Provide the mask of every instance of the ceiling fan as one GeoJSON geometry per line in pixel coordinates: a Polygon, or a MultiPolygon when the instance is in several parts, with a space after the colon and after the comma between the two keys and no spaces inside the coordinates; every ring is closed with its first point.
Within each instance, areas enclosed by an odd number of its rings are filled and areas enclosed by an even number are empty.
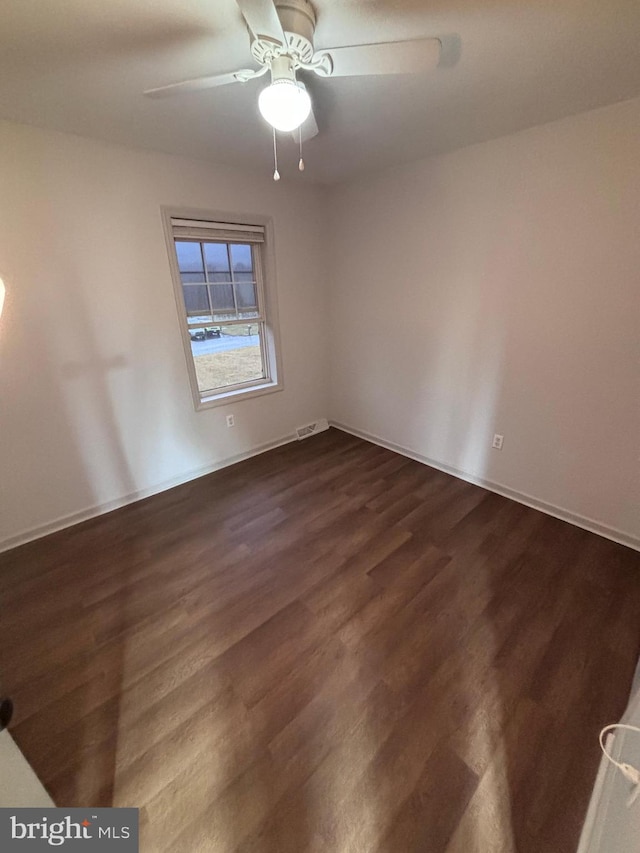
{"type": "MultiPolygon", "coordinates": [[[[349,46],[316,50],[313,41],[317,15],[309,0],[236,0],[251,36],[250,52],[261,68],[256,69],[246,68],[227,73],[201,77],[147,90],[143,94],[154,98],[199,91],[236,82],[243,83],[271,72],[271,84],[261,91],[258,101],[259,112],[273,128],[275,146],[275,130],[295,132],[300,141],[312,138],[319,132],[305,84],[296,79],[296,71],[303,70],[325,78],[347,76],[410,74],[430,70],[439,63],[441,44],[437,38],[349,46]]],[[[276,164],[275,179],[279,177],[276,164]]],[[[304,168],[301,157],[299,167],[304,168]]]]}

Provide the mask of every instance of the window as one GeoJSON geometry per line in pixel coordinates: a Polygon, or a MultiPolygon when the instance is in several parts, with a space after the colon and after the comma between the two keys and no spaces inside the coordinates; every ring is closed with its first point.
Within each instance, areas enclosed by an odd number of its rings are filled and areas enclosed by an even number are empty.
{"type": "Polygon", "coordinates": [[[277,363],[274,295],[266,290],[273,284],[266,281],[265,268],[267,261],[267,225],[196,217],[177,216],[165,211],[165,223],[170,245],[170,257],[190,379],[196,408],[218,405],[240,395],[253,395],[281,389],[277,379],[277,363]]]}

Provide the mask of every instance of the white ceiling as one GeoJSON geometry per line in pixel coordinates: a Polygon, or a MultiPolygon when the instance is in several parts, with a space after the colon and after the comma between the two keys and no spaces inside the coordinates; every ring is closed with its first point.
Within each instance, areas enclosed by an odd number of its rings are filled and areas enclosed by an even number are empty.
{"type": "MultiPolygon", "coordinates": [[[[640,0],[313,0],[318,14],[316,48],[437,35],[444,45],[441,67],[425,75],[384,78],[311,79],[310,87],[321,134],[305,146],[306,172],[299,176],[294,143],[283,135],[280,156],[282,177],[328,182],[492,138],[581,111],[640,95],[640,0]]],[[[187,78],[251,66],[248,35],[234,0],[2,0],[0,7],[0,117],[135,146],[198,157],[254,169],[272,170],[270,129],[257,114],[256,97],[265,79],[157,101],[142,97],[142,90],[187,78]]]]}

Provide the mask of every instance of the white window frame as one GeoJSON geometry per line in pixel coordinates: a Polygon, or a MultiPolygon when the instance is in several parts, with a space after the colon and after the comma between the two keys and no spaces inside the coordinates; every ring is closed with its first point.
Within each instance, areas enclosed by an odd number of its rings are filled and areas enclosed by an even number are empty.
{"type": "MultiPolygon", "coordinates": [[[[271,218],[260,215],[168,207],[163,206],[161,210],[180,328],[194,407],[197,411],[231,403],[236,401],[282,390],[283,384],[280,351],[273,227],[271,218]],[[229,242],[233,242],[234,232],[251,229],[264,231],[264,242],[254,243],[253,253],[256,265],[258,300],[263,316],[260,321],[263,329],[263,362],[265,377],[256,380],[203,393],[199,390],[189,331],[190,327],[185,304],[175,245],[176,235],[174,229],[176,219],[194,223],[194,234],[198,234],[195,226],[201,224],[204,233],[215,231],[220,241],[222,235],[228,234],[229,242]]],[[[207,326],[223,324],[213,321],[207,326]]],[[[243,323],[236,319],[235,324],[243,323]]]]}

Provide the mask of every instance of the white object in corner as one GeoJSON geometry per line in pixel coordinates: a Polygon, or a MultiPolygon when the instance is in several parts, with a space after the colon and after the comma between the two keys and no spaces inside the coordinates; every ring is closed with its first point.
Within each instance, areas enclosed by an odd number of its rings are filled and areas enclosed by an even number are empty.
{"type": "MultiPolygon", "coordinates": [[[[636,800],[633,804],[629,805],[630,794],[632,790],[629,780],[603,756],[582,832],[578,853],[635,853],[639,850],[640,828],[640,801],[636,800]]],[[[623,729],[607,741],[607,750],[612,752],[615,761],[628,763],[640,768],[640,735],[623,729]]],[[[630,702],[621,723],[633,726],[640,726],[640,665],[637,672],[630,702]]]]}
{"type": "Polygon", "coordinates": [[[18,808],[22,807],[41,808],[55,807],[54,803],[6,729],[0,733],[0,808],[18,808]]]}
{"type": "Polygon", "coordinates": [[[329,427],[328,421],[325,417],[318,420],[318,421],[296,428],[296,436],[298,440],[301,440],[317,433],[328,429],[329,427]]]}

